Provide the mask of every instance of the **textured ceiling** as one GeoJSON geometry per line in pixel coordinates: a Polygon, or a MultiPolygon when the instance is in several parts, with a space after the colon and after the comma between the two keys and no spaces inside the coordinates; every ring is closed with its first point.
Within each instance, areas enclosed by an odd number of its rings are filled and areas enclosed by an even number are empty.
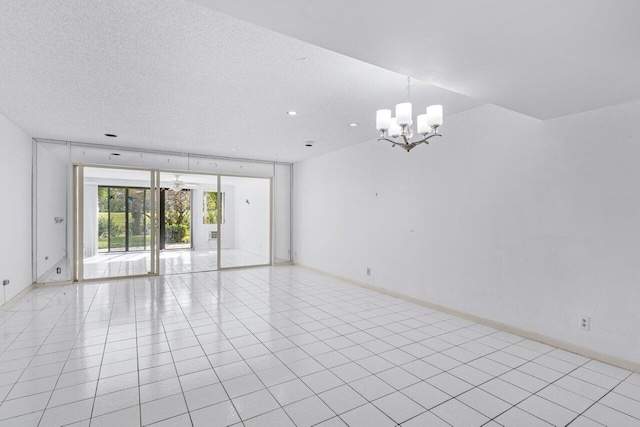
{"type": "MultiPolygon", "coordinates": [[[[406,81],[403,75],[327,50],[186,1],[138,0],[87,1],[71,0],[23,0],[0,2],[0,112],[34,137],[162,150],[292,162],[368,140],[375,144],[375,110],[404,101],[406,81]],[[317,141],[313,148],[303,146],[306,140],[317,141]],[[298,111],[297,117],[286,116],[288,110],[298,111]],[[347,127],[350,122],[360,122],[359,128],[347,127]],[[116,139],[104,137],[105,133],[118,134],[116,139]]],[[[446,134],[446,116],[480,105],[480,101],[425,83],[413,82],[412,99],[417,108],[436,103],[445,105],[445,124],[442,130],[446,134]]]]}
{"type": "Polygon", "coordinates": [[[404,100],[405,74],[414,77],[412,100],[416,107],[444,103],[446,116],[489,102],[544,120],[640,99],[640,57],[638,53],[640,4],[637,0],[532,0],[513,2],[498,0],[399,0],[395,2],[319,0],[265,2],[256,0],[133,1],[24,0],[0,2],[0,112],[34,137],[266,160],[295,161],[375,138],[374,111],[404,100]],[[118,133],[117,139],[106,138],[103,133],[118,133]],[[307,140],[317,141],[311,149],[303,145],[307,140]],[[299,112],[294,118],[284,114],[291,109],[299,112]],[[356,129],[347,126],[350,122],[361,123],[356,129]]]}
{"type": "Polygon", "coordinates": [[[392,2],[377,0],[307,0],[303,1],[223,0],[193,0],[200,4],[296,38],[466,95],[544,120],[640,99],[640,0],[397,0],[392,2]]]}

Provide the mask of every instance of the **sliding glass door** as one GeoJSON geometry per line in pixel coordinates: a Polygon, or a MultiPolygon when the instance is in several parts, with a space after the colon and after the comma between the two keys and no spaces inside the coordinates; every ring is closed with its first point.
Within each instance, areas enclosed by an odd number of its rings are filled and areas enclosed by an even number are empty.
{"type": "Polygon", "coordinates": [[[76,176],[78,177],[77,194],[77,239],[82,257],[77,264],[77,280],[125,277],[154,274],[156,270],[154,252],[155,209],[154,172],[141,170],[77,166],[76,176]]]}
{"type": "Polygon", "coordinates": [[[185,172],[180,174],[159,171],[78,165],[74,167],[75,197],[74,207],[76,219],[74,228],[76,280],[94,280],[136,276],[192,273],[247,266],[270,265],[272,260],[271,219],[271,179],[213,175],[185,172]]]}
{"type": "Polygon", "coordinates": [[[218,192],[218,176],[192,173],[183,173],[179,174],[160,172],[160,210],[159,271],[161,275],[170,274],[191,273],[207,271],[213,271],[218,269],[218,237],[219,231],[216,219],[216,204],[218,192]]]}
{"type": "MultiPolygon", "coordinates": [[[[98,253],[104,253],[149,250],[151,229],[150,212],[151,208],[150,199],[151,190],[147,188],[98,186],[98,253]]],[[[85,199],[94,197],[85,190],[85,199]]],[[[95,191],[95,188],[90,188],[90,191],[95,191]]]]}

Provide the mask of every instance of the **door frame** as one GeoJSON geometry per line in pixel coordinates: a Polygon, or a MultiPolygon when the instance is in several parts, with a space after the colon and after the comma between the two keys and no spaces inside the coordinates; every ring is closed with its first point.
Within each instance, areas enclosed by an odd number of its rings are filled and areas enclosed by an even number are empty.
{"type": "Polygon", "coordinates": [[[158,276],[159,254],[156,256],[157,250],[155,250],[158,240],[158,221],[157,217],[158,209],[158,171],[153,169],[110,165],[82,164],[73,163],[73,188],[72,192],[73,200],[73,247],[72,280],[75,282],[95,281],[141,277],[158,276]],[[149,172],[150,176],[150,186],[149,190],[150,198],[150,245],[149,249],[150,255],[150,270],[147,274],[118,276],[103,278],[84,278],[84,171],[85,167],[94,168],[107,169],[130,170],[149,172]]]}

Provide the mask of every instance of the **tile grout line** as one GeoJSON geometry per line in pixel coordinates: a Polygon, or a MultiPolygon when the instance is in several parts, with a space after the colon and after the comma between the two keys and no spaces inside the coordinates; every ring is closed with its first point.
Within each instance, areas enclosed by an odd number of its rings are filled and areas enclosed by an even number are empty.
{"type": "MultiPolygon", "coordinates": [[[[528,390],[523,390],[531,394],[527,398],[523,399],[520,403],[525,400],[529,399],[532,396],[537,395],[537,393],[552,384],[568,375],[572,372],[589,362],[589,360],[580,365],[577,365],[574,369],[566,373],[555,371],[564,375],[561,376],[561,377],[550,383],[547,381],[543,379],[538,378],[532,375],[531,374],[532,377],[545,382],[548,384],[543,387],[543,388],[539,390],[534,393],[528,392],[528,390]]],[[[523,339],[517,342],[511,343],[507,346],[500,349],[495,349],[495,351],[493,352],[482,355],[478,355],[478,357],[472,360],[466,362],[462,362],[458,360],[462,364],[448,370],[444,370],[440,374],[436,374],[439,375],[445,372],[450,373],[448,372],[460,366],[465,365],[471,366],[467,363],[477,360],[490,354],[502,351],[506,348],[507,348],[518,345],[518,343],[522,342],[527,340],[523,338],[523,339]]],[[[525,372],[519,371],[518,368],[529,363],[535,363],[535,360],[545,355],[549,355],[547,354],[556,349],[554,348],[551,349],[544,353],[540,353],[536,351],[534,352],[539,353],[535,358],[531,359],[522,359],[527,361],[526,362],[505,372],[501,374],[501,376],[509,372],[516,370],[523,373],[523,374],[530,375],[525,372]]],[[[491,334],[487,334],[482,336],[466,342],[462,344],[453,345],[451,348],[456,347],[484,338],[484,337],[494,335],[495,333],[502,332],[498,330],[498,331],[491,334]]],[[[462,394],[466,393],[476,388],[478,388],[483,384],[494,379],[495,378],[500,378],[498,377],[494,377],[489,380],[488,380],[483,383],[477,385],[471,384],[469,384],[473,386],[472,389],[466,391],[460,394],[462,394]]],[[[468,328],[474,325],[469,325],[456,330],[447,331],[439,335],[444,335],[450,333],[455,333],[455,331],[462,329],[468,328]]],[[[456,396],[451,397],[453,398],[447,400],[447,401],[443,402],[436,406],[434,408],[443,404],[451,400],[457,400],[461,403],[466,405],[467,406],[464,402],[459,401],[456,396]]],[[[486,422],[491,422],[495,418],[502,414],[498,414],[498,415],[492,418],[493,417],[487,417],[490,419],[486,422]]],[[[541,365],[543,368],[550,369],[554,371],[556,370],[548,367],[544,365],[541,365]]],[[[445,322],[448,320],[442,320],[441,322],[437,322],[429,325],[434,325],[437,323],[445,322]]],[[[517,406],[519,403],[512,405],[509,402],[505,402],[512,406],[513,407],[517,406]]],[[[463,379],[458,377],[453,374],[455,377],[461,380],[467,382],[463,379]]],[[[486,416],[486,415],[470,407],[471,409],[480,413],[486,416]]],[[[396,367],[398,367],[402,368],[403,365],[396,365],[396,367]]],[[[421,360],[424,358],[416,358],[416,360],[421,360]]],[[[555,358],[552,354],[548,356],[555,358]]],[[[372,401],[368,401],[368,399],[366,400],[370,403],[374,403],[372,401]]],[[[433,354],[439,353],[442,353],[442,351],[440,351],[433,354]]],[[[400,391],[402,390],[397,390],[396,388],[392,386],[395,390],[400,391]]],[[[431,409],[427,409],[428,412],[431,412],[431,409]]],[[[413,328],[413,330],[417,330],[419,328],[413,328]]],[[[484,391],[490,394],[492,394],[491,393],[484,390],[482,391],[484,391]]],[[[365,332],[364,330],[360,329],[361,332],[365,332]]],[[[421,380],[422,382],[426,382],[426,380],[421,380]]],[[[395,347],[400,349],[403,347],[395,347]]],[[[495,397],[501,400],[503,400],[495,396],[493,397],[495,397]]],[[[408,395],[409,399],[413,400],[408,395]]],[[[419,343],[416,341],[414,341],[414,343],[419,343]]],[[[407,346],[412,344],[408,344],[404,346],[407,346]]],[[[452,358],[456,361],[458,359],[452,358]]],[[[530,415],[534,416],[536,415],[531,414],[530,415]]],[[[378,375],[374,374],[372,374],[376,376],[378,375]]],[[[538,397],[542,398],[543,397],[538,396],[538,397]]],[[[434,337],[438,337],[436,336],[431,336],[434,337]]],[[[357,361],[353,362],[357,363],[357,361]]],[[[449,393],[444,392],[447,394],[449,393]]],[[[510,407],[508,410],[511,409],[510,407]]]]}
{"type": "MultiPolygon", "coordinates": [[[[73,351],[73,345],[72,348],[69,352],[58,377],[54,386],[49,397],[47,404],[44,409],[38,424],[39,426],[43,420],[52,398],[55,391],[60,378],[64,371],[64,368],[68,362],[72,351],[73,351]]],[[[85,314],[81,323],[79,323],[78,330],[76,337],[74,341],[74,345],[82,331],[82,327],[84,324],[92,306],[95,301],[96,296],[98,292],[98,288],[93,296],[92,300],[85,314]]],[[[65,309],[64,313],[73,300],[77,299],[73,297],[65,309]]],[[[105,337],[105,347],[106,345],[106,341],[108,334],[105,337]]],[[[96,381],[96,391],[97,389],[98,381],[96,381]]],[[[55,329],[55,324],[54,327],[52,330],[55,329]]],[[[104,355],[104,348],[103,353],[104,355]]],[[[95,397],[95,390],[94,395],[95,397]]]]}
{"type": "MultiPolygon", "coordinates": [[[[158,318],[162,325],[162,329],[164,333],[165,338],[169,347],[169,353],[171,357],[172,361],[172,365],[174,370],[176,374],[176,379],[180,387],[181,393],[191,424],[193,425],[191,414],[189,409],[181,382],[180,382],[175,360],[173,353],[171,349],[170,343],[162,314],[158,318]]],[[[158,285],[155,281],[151,281],[149,286],[153,287],[158,285]]],[[[158,304],[156,295],[155,297],[154,295],[153,300],[156,306],[160,307],[158,304]]],[[[173,395],[164,396],[154,400],[157,400],[168,397],[175,396],[177,393],[173,395]]],[[[142,406],[143,404],[141,399],[140,403],[141,407],[141,418],[142,420],[142,406]]],[[[158,422],[164,420],[155,420],[154,423],[158,422]]],[[[139,382],[139,390],[142,388],[139,382]]],[[[169,417],[164,419],[165,420],[173,417],[169,417]]],[[[143,425],[141,420],[141,426],[143,425]]],[[[138,371],[139,376],[140,371],[138,371]]],[[[182,414],[177,414],[176,416],[182,414]]],[[[145,403],[152,402],[150,401],[145,403]]]]}
{"type": "MultiPolygon", "coordinates": [[[[263,385],[265,390],[267,390],[272,397],[279,404],[281,409],[282,407],[277,400],[273,394],[266,385],[263,381],[256,373],[254,369],[247,363],[246,364],[246,360],[229,339],[224,332],[220,329],[219,325],[216,324],[220,331],[234,349],[240,356],[241,357],[243,362],[247,365],[252,372],[258,379],[263,385]]],[[[230,396],[226,390],[226,386],[225,388],[223,382],[218,376],[218,378],[220,381],[221,386],[224,388],[226,393],[229,400],[234,407],[235,408],[233,401],[230,396]]],[[[205,356],[211,365],[215,373],[215,369],[211,363],[208,356],[206,354],[206,350],[205,352],[201,345],[202,350],[205,354],[205,356]]],[[[243,420],[239,412],[236,407],[236,411],[241,422],[244,423],[245,420],[243,420]]],[[[192,331],[196,337],[199,343],[201,341],[197,338],[197,334],[194,332],[192,327],[191,327],[192,331]]],[[[253,392],[242,395],[235,397],[237,398],[253,393],[253,392]]],[[[211,319],[213,322],[213,318],[210,317],[210,313],[209,312],[205,310],[207,314],[211,319]]],[[[292,422],[294,422],[286,411],[284,411],[292,422]]],[[[252,332],[251,335],[252,335],[262,343],[252,332]]],[[[187,322],[191,325],[191,324],[187,316],[187,322]]],[[[242,320],[241,322],[236,316],[236,320],[240,321],[242,324],[242,320]]],[[[260,414],[256,416],[259,416],[263,414],[260,414]]],[[[274,409],[275,410],[279,408],[274,409]]],[[[224,302],[223,305],[224,307],[224,302]]],[[[215,320],[214,323],[215,325],[215,320]]],[[[225,365],[220,365],[223,366],[225,365]]]]}
{"type": "MultiPolygon", "coordinates": [[[[610,393],[615,393],[614,391],[620,384],[624,383],[627,379],[633,375],[633,372],[630,372],[624,379],[620,380],[617,385],[613,387],[609,390],[602,396],[579,414],[575,418],[571,420],[570,424],[578,418],[582,416],[587,418],[591,420],[588,416],[584,415],[590,408],[594,406],[610,393]]],[[[638,418],[615,408],[610,408],[633,418],[638,418]]],[[[610,407],[605,404],[601,404],[608,407],[610,407]]],[[[596,422],[598,421],[592,420],[596,422]]]]}
{"type": "MultiPolygon", "coordinates": [[[[431,317],[434,322],[424,323],[423,318],[440,313],[435,311],[425,314],[417,314],[420,310],[410,310],[409,316],[401,312],[402,308],[407,306],[405,302],[391,302],[385,298],[375,297],[367,293],[344,291],[345,285],[313,276],[308,278],[293,274],[278,274],[275,281],[277,282],[274,287],[273,280],[265,279],[263,272],[267,269],[262,269],[258,271],[246,271],[229,273],[230,279],[226,280],[234,286],[227,288],[221,285],[219,296],[223,294],[231,296],[232,298],[222,304],[227,316],[233,316],[231,322],[236,322],[249,333],[229,339],[222,329],[222,323],[218,324],[210,312],[211,306],[201,304],[200,300],[206,300],[205,295],[213,295],[210,284],[205,282],[216,281],[210,274],[202,274],[203,280],[198,279],[199,284],[203,285],[199,291],[192,281],[189,285],[185,280],[190,276],[176,274],[177,281],[167,281],[162,283],[150,282],[143,284],[145,289],[158,288],[164,291],[169,290],[172,296],[171,305],[167,310],[163,310],[157,319],[162,324],[164,337],[171,353],[169,335],[171,331],[167,331],[164,317],[180,317],[174,313],[180,312],[191,333],[195,338],[215,375],[218,376],[200,339],[194,328],[198,328],[191,323],[200,319],[198,314],[203,313],[216,325],[220,333],[239,356],[241,361],[247,365],[250,373],[256,376],[264,388],[274,397],[269,389],[253,367],[246,362],[254,357],[247,358],[238,350],[248,346],[237,347],[232,343],[231,339],[253,336],[257,341],[268,350],[270,355],[274,356],[284,366],[290,371],[287,363],[282,361],[275,353],[284,350],[273,351],[267,344],[284,338],[292,345],[291,349],[296,349],[307,355],[303,360],[309,359],[316,362],[323,368],[320,372],[328,372],[340,379],[341,385],[317,393],[312,390],[314,396],[322,400],[321,393],[346,385],[356,393],[360,394],[351,386],[351,382],[347,382],[333,372],[335,368],[349,364],[354,363],[364,369],[370,376],[375,377],[387,384],[388,383],[377,375],[392,369],[400,368],[409,374],[415,375],[405,369],[405,365],[419,360],[430,364],[422,359],[430,356],[419,357],[404,348],[414,345],[420,345],[436,354],[455,360],[458,365],[446,370],[434,367],[440,371],[437,375],[447,373],[466,383],[466,380],[450,372],[457,368],[466,365],[490,376],[490,379],[477,385],[469,384],[472,388],[449,399],[438,406],[454,399],[468,407],[464,402],[457,399],[460,395],[480,387],[485,383],[515,370],[545,383],[545,386],[533,393],[525,390],[530,396],[513,405],[507,402],[511,408],[534,395],[542,399],[548,400],[539,395],[540,391],[568,376],[579,368],[583,368],[601,375],[609,376],[585,366],[590,360],[578,365],[556,357],[551,352],[556,349],[552,346],[545,352],[541,352],[520,344],[527,340],[523,338],[516,342],[504,341],[506,346],[498,348],[482,343],[482,345],[492,348],[490,353],[477,353],[472,350],[468,350],[462,346],[501,333],[494,329],[489,333],[472,329],[476,324],[472,323],[466,325],[455,322],[456,316],[431,317]],[[368,349],[364,344],[375,341],[386,343],[392,347],[389,352],[398,350],[407,353],[412,360],[400,363],[396,358],[394,362],[386,361],[391,364],[390,368],[374,373],[361,366],[359,362],[365,358],[380,354],[368,349]],[[536,359],[547,356],[575,366],[572,370],[566,372],[558,371],[544,364],[539,365],[543,368],[563,375],[551,382],[519,369],[523,366],[531,363],[538,364],[536,359]],[[491,374],[469,364],[497,352],[503,352],[513,357],[519,357],[524,362],[514,367],[504,365],[508,370],[498,375],[491,374]],[[328,338],[320,338],[314,333],[327,330],[333,332],[338,337],[348,340],[351,344],[346,347],[338,347],[328,346],[331,350],[319,353],[306,351],[308,346],[318,343],[324,343],[328,338]],[[452,334],[456,335],[466,329],[481,335],[471,339],[467,335],[459,335],[464,341],[457,344],[444,340],[450,346],[442,350],[436,350],[421,343],[426,340],[452,334]],[[276,313],[275,324],[265,318],[268,304],[265,300],[265,293],[260,288],[266,286],[275,290],[276,309],[271,308],[271,313],[276,313]],[[402,344],[388,344],[385,338],[395,335],[403,335],[414,331],[425,334],[425,338],[406,337],[410,342],[402,344]],[[465,362],[448,355],[443,352],[456,347],[461,348],[477,357],[465,362]],[[360,298],[354,312],[346,312],[345,304],[340,303],[340,297],[336,297],[334,291],[339,290],[338,295],[351,296],[360,298]],[[332,353],[346,358],[347,362],[329,367],[320,361],[319,356],[332,353]],[[195,300],[202,311],[186,315],[184,303],[188,291],[195,296],[195,300]],[[372,355],[354,359],[353,353],[349,355],[343,354],[342,350],[358,347],[367,350],[372,355]],[[517,346],[538,354],[530,359],[517,355],[504,350],[517,346]],[[259,329],[261,324],[268,325],[280,337],[269,341],[262,341],[266,332],[259,329]],[[442,330],[442,334],[432,335],[419,330],[428,326],[442,330]],[[368,331],[375,330],[387,330],[391,334],[382,336],[377,333],[373,335],[368,331]],[[318,293],[314,287],[322,286],[326,283],[331,283],[331,287],[318,293]],[[361,337],[355,335],[360,333],[369,335],[373,339],[366,341],[361,341],[361,337]],[[376,314],[385,319],[385,322],[376,322],[372,314],[377,312],[382,314],[376,314]],[[438,324],[449,325],[446,329],[439,328],[438,324]],[[344,330],[347,325],[351,326],[355,331],[344,330]],[[285,321],[288,316],[291,316],[292,321],[285,321]],[[314,339],[307,343],[306,337],[314,339]],[[322,328],[312,329],[321,324],[322,328]],[[314,309],[310,312],[305,312],[310,308],[314,309]],[[413,322],[422,322],[421,326],[413,322]],[[299,330],[292,329],[295,325],[299,330]],[[279,330],[288,330],[283,333],[279,330]],[[302,288],[296,288],[299,284],[302,288]]],[[[104,342],[98,378],[102,370],[106,351],[109,329],[113,325],[113,315],[120,295],[132,292],[134,297],[134,324],[136,328],[136,347],[138,386],[138,393],[140,398],[140,374],[138,316],[138,308],[135,304],[136,292],[139,288],[135,281],[126,282],[119,280],[111,302],[111,313],[104,342]],[[124,293],[117,291],[125,289],[124,293]]],[[[631,373],[611,388],[605,389],[606,393],[589,407],[600,401],[622,383],[632,375],[631,373]]],[[[391,393],[400,392],[406,388],[421,382],[427,382],[428,378],[416,377],[419,381],[406,387],[398,388],[389,384],[393,390],[391,393]]],[[[70,305],[78,303],[76,299],[71,299],[67,304],[57,320],[56,324],[64,317],[70,305]]],[[[294,378],[303,382],[305,377],[314,374],[315,372],[301,376],[292,371],[294,378]]],[[[175,360],[172,353],[171,358],[178,382],[180,381],[175,360]]],[[[87,318],[91,313],[90,309],[85,312],[84,320],[80,325],[80,334],[87,318]]],[[[254,416],[257,417],[284,407],[280,404],[278,408],[254,416]]],[[[371,404],[375,406],[373,402],[365,397],[364,405],[371,404]]],[[[92,299],[92,304],[100,292],[96,290],[92,299]]],[[[35,320],[33,316],[23,331],[35,320]]],[[[22,332],[14,337],[13,341],[17,341],[22,332]]],[[[186,330],[188,328],[178,328],[174,332],[186,330]]],[[[67,355],[67,359],[64,363],[63,368],[68,363],[69,355],[67,355]]],[[[182,394],[185,399],[185,393],[180,382],[182,394]]],[[[218,377],[219,382],[224,389],[223,381],[218,377]]],[[[489,394],[501,400],[500,398],[487,391],[483,390],[489,394]]],[[[502,363],[489,358],[495,363],[503,365],[502,363]]],[[[579,395],[570,390],[566,390],[571,394],[579,395]]],[[[235,398],[243,397],[249,393],[245,393],[235,398]]],[[[22,370],[21,377],[29,365],[22,370]]],[[[232,402],[229,395],[226,390],[228,400],[232,402]]],[[[507,381],[511,386],[520,387],[507,381]]],[[[195,277],[198,273],[193,273],[190,277],[195,277]]],[[[376,400],[386,396],[386,394],[376,398],[376,400]]],[[[625,413],[616,409],[611,408],[617,412],[625,413]]],[[[77,342],[78,333],[73,343],[77,342]]],[[[348,412],[358,408],[358,406],[349,410],[348,412]]],[[[143,405],[141,399],[138,406],[143,405]]],[[[62,373],[57,376],[59,381],[62,373]]],[[[428,412],[431,411],[419,405],[428,412]]],[[[54,327],[47,336],[51,335],[54,327]]],[[[16,385],[19,380],[17,380],[12,387],[16,385]]],[[[94,406],[96,396],[94,392],[94,406]]],[[[174,324],[179,322],[171,322],[170,325],[174,324]]],[[[494,419],[501,415],[497,414],[494,419]]],[[[153,302],[157,304],[156,298],[153,302]]],[[[187,412],[191,413],[187,407],[187,412]]]]}
{"type": "MultiPolygon", "coordinates": [[[[93,413],[95,405],[95,401],[97,394],[98,388],[101,380],[100,376],[104,365],[104,359],[106,352],[106,348],[108,341],[109,335],[109,331],[111,327],[113,312],[113,310],[116,304],[115,302],[117,294],[117,280],[116,283],[116,289],[114,290],[112,299],[111,299],[109,315],[108,319],[107,330],[105,334],[105,338],[104,347],[102,354],[100,366],[98,370],[98,374],[96,383],[96,387],[94,393],[94,397],[89,419],[91,424],[93,417],[93,413]]],[[[100,292],[100,288],[105,284],[99,283],[96,290],[95,295],[96,295],[100,292]]]]}
{"type": "MultiPolygon", "coordinates": [[[[510,369],[510,370],[503,373],[502,375],[503,375],[508,372],[515,370],[517,370],[517,368],[531,362],[539,357],[540,357],[554,350],[552,349],[553,350],[549,350],[545,353],[541,353],[533,359],[522,359],[527,361],[521,365],[518,366],[510,369]]],[[[496,352],[502,351],[506,348],[517,345],[519,342],[526,341],[524,338],[520,340],[520,341],[512,343],[506,342],[508,345],[500,349],[495,349],[495,351],[487,354],[497,353],[496,352]]],[[[452,345],[453,346],[448,348],[458,347],[469,342],[474,342],[472,341],[478,340],[486,336],[490,336],[500,332],[499,330],[493,333],[484,335],[480,337],[478,337],[472,340],[470,340],[462,344],[461,344],[452,345]]],[[[444,331],[443,333],[436,336],[432,336],[431,338],[436,337],[441,335],[445,335],[451,333],[455,333],[455,331],[468,328],[469,327],[475,325],[475,322],[474,324],[466,326],[461,326],[460,328],[453,330],[448,331],[444,331]]],[[[467,364],[468,362],[462,362],[460,363],[462,364],[448,370],[441,370],[444,371],[436,375],[440,375],[442,373],[447,372],[447,373],[451,370],[455,369],[460,366],[463,365],[467,364]]],[[[445,319],[428,325],[434,325],[438,323],[446,322],[451,319],[445,319]]],[[[486,356],[487,355],[478,355],[478,357],[470,361],[468,361],[470,362],[486,356]]],[[[448,401],[455,399],[457,400],[455,395],[452,398],[436,406],[436,407],[447,402],[448,401]]],[[[369,400],[365,397],[363,396],[367,402],[373,404],[373,402],[369,400]]],[[[365,330],[357,328],[359,331],[367,333],[365,331],[365,330]]],[[[348,338],[342,334],[339,335],[343,337],[343,338],[348,338]]],[[[479,385],[481,385],[483,384],[481,384],[478,385],[471,388],[476,388],[480,386],[479,385]]],[[[391,386],[394,390],[399,391],[401,390],[394,389],[396,388],[395,387],[391,386]]],[[[404,365],[396,365],[396,367],[400,367],[400,368],[404,365]]],[[[425,408],[426,411],[430,412],[431,410],[425,408]]],[[[416,360],[422,360],[422,358],[416,358],[416,360]]],[[[357,362],[358,361],[351,361],[359,365],[357,362]]],[[[384,396],[380,396],[378,399],[386,396],[385,394],[384,396]]],[[[388,329],[383,326],[378,326],[385,328],[383,329],[388,329]]],[[[377,375],[376,374],[372,374],[372,375],[377,377],[377,375]]],[[[402,348],[396,346],[396,349],[402,348]]],[[[417,328],[413,328],[413,330],[419,329],[417,328]]],[[[531,393],[529,394],[533,395],[536,393],[531,393]]],[[[435,352],[438,353],[442,353],[440,350],[439,352],[435,352]]],[[[426,380],[421,380],[424,382],[426,382],[426,380]]],[[[530,396],[525,399],[522,400],[524,400],[528,399],[530,396]]],[[[355,343],[354,346],[359,344],[355,343]]],[[[334,349],[334,351],[340,351],[334,349]]],[[[309,356],[311,357],[315,359],[313,356],[309,356]]],[[[464,404],[464,402],[460,402],[463,404],[464,404]]],[[[454,318],[455,318],[455,316],[451,317],[454,318]]],[[[382,338],[378,338],[376,339],[380,339],[382,338]]],[[[539,378],[533,377],[537,379],[539,378]]],[[[489,381],[491,380],[487,380],[487,382],[489,381]]],[[[469,384],[471,385],[473,386],[473,384],[469,384]]],[[[447,393],[445,392],[445,394],[449,394],[447,393]]],[[[515,406],[517,405],[513,405],[511,406],[515,406]]],[[[456,360],[454,357],[453,359],[456,360]]],[[[460,361],[457,360],[459,363],[460,361]]],[[[465,380],[460,379],[463,381],[465,380]]],[[[468,391],[472,390],[470,389],[471,390],[466,390],[468,391]]],[[[409,398],[412,400],[414,399],[409,398]]],[[[300,348],[299,345],[298,348],[300,348]]],[[[525,391],[529,392],[526,390],[525,390],[525,391]]],[[[382,340],[384,341],[383,338],[382,340]]],[[[409,345],[411,344],[406,344],[409,345]]],[[[347,348],[349,347],[344,347],[347,348]]],[[[446,356],[449,357],[451,356],[446,356]]],[[[346,362],[349,363],[351,362],[346,362]]],[[[392,369],[394,368],[389,368],[392,369]]],[[[360,317],[359,315],[358,317],[360,317]]],[[[519,338],[521,338],[520,336],[519,338]]],[[[537,351],[536,353],[538,353],[537,351]]],[[[552,355],[551,357],[553,357],[552,355]]],[[[409,361],[408,363],[410,363],[409,361]]],[[[426,363],[428,363],[427,361],[426,363]]],[[[524,374],[526,374],[525,372],[524,374]]],[[[497,378],[496,376],[495,378],[497,378]]],[[[383,379],[382,381],[384,381],[383,379]]],[[[544,381],[543,379],[542,381],[544,381]]],[[[359,392],[358,394],[360,394],[359,392]]],[[[462,392],[461,394],[463,394],[462,392]]],[[[421,404],[420,406],[422,406],[421,404]]],[[[466,406],[468,406],[467,404],[466,406]]],[[[354,409],[356,409],[355,407],[354,409]]],[[[433,409],[432,407],[431,409],[433,409]]],[[[472,407],[471,409],[473,409],[472,407]]],[[[366,368],[365,369],[366,371],[366,368]]],[[[357,393],[357,390],[356,391],[357,393]]],[[[465,392],[466,394],[466,391],[465,392]]]]}
{"type": "MultiPolygon", "coordinates": [[[[544,353],[535,352],[539,354],[534,358],[532,359],[522,359],[526,361],[526,362],[516,367],[512,368],[508,371],[505,372],[501,375],[503,375],[508,372],[515,370],[518,370],[519,367],[524,365],[528,363],[535,363],[534,361],[540,357],[546,355],[552,351],[556,349],[554,348],[551,349],[544,353]]],[[[521,341],[511,343],[507,342],[509,345],[500,349],[495,349],[495,351],[493,353],[504,350],[504,349],[509,347],[514,346],[523,341],[527,341],[524,338],[520,340],[521,341]]],[[[500,332],[501,331],[497,331],[491,334],[487,334],[472,340],[470,340],[462,344],[454,345],[451,347],[450,348],[454,347],[455,346],[460,346],[469,342],[471,342],[482,338],[486,336],[490,336],[495,334],[496,333],[500,332]]],[[[582,366],[582,365],[577,365],[576,368],[575,368],[567,373],[560,372],[558,372],[564,374],[559,378],[557,379],[553,382],[557,381],[566,376],[571,372],[572,372],[582,366]]],[[[470,326],[474,326],[473,325],[470,325],[466,326],[462,326],[461,328],[454,330],[448,331],[444,331],[442,335],[450,333],[455,333],[455,331],[470,327],[470,326]]],[[[475,359],[471,360],[467,362],[462,362],[460,366],[464,364],[467,364],[472,361],[486,356],[486,354],[484,355],[477,355],[479,356],[475,359]]],[[[546,387],[554,382],[549,383],[546,380],[538,378],[534,376],[532,376],[532,377],[545,382],[547,383],[542,389],[546,388],[546,387]]],[[[447,319],[437,322],[430,324],[432,325],[448,321],[447,319]]],[[[556,370],[554,369],[546,367],[548,366],[543,365],[541,365],[543,368],[550,369],[554,371],[556,370]]],[[[532,396],[537,394],[540,391],[534,392],[536,393],[531,393],[526,390],[524,391],[527,391],[532,396]]],[[[453,369],[457,368],[458,366],[445,371],[442,372],[448,372],[453,369]]],[[[483,384],[483,383],[476,386],[475,386],[471,389],[476,388],[483,384]]],[[[347,337],[341,334],[341,336],[348,339],[347,337]]],[[[362,332],[363,332],[366,330],[358,329],[362,332]]],[[[297,347],[304,351],[299,345],[297,347]]],[[[421,360],[423,358],[416,358],[417,360],[421,360]]],[[[402,367],[402,365],[395,365],[398,367],[402,367]]],[[[356,345],[360,345],[361,344],[355,343],[354,346],[356,345]]],[[[555,358],[553,355],[549,355],[550,357],[554,357],[555,358]]],[[[413,330],[419,329],[417,328],[413,328],[413,330]]],[[[309,356],[311,357],[315,359],[315,357],[313,356],[309,356]]],[[[587,363],[589,362],[587,361],[588,362],[584,362],[583,365],[587,363]]],[[[372,403],[372,402],[367,399],[368,402],[372,403]]],[[[528,399],[530,396],[525,399],[522,400],[524,400],[528,399]]],[[[414,341],[414,343],[417,343],[417,341],[414,341]]],[[[334,349],[334,351],[340,351],[334,349]]],[[[519,371],[525,374],[525,372],[519,371]]],[[[354,361],[352,361],[356,363],[358,362],[354,361]]],[[[398,348],[402,348],[400,347],[395,347],[398,348]]],[[[517,404],[516,405],[512,405],[512,406],[516,406],[517,404]]],[[[408,344],[406,345],[410,345],[412,344],[408,344]]],[[[437,353],[441,353],[443,352],[439,352],[437,353]]],[[[392,386],[394,389],[396,388],[392,386]]],[[[464,402],[460,402],[463,403],[464,405],[464,402]]],[[[487,353],[490,354],[492,354],[491,353],[487,353]]],[[[531,374],[527,374],[528,375],[530,375],[531,374]]],[[[494,377],[497,378],[499,377],[494,377]]],[[[469,384],[472,385],[474,384],[469,384]]]]}
{"type": "Polygon", "coordinates": [[[139,348],[138,333],[138,309],[137,305],[136,292],[137,288],[134,283],[132,283],[133,303],[134,320],[136,337],[136,360],[138,384],[138,400],[139,422],[140,426],[142,426],[142,399],[141,395],[140,366],[139,348]]]}

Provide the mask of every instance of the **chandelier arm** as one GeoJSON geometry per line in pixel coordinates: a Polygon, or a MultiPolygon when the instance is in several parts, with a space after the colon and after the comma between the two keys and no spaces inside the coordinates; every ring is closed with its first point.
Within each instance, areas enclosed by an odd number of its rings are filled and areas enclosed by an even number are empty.
{"type": "Polygon", "coordinates": [[[415,147],[423,143],[428,144],[428,140],[436,136],[443,136],[435,131],[425,135],[423,135],[423,139],[413,142],[408,139],[405,134],[401,135],[404,141],[405,142],[398,142],[389,138],[382,136],[377,141],[385,141],[390,143],[394,146],[400,146],[408,152],[415,147]]]}
{"type": "Polygon", "coordinates": [[[428,144],[428,140],[433,137],[436,136],[442,136],[442,135],[437,133],[433,133],[426,136],[421,140],[420,141],[416,141],[415,144],[426,143],[428,144]]]}
{"type": "Polygon", "coordinates": [[[377,140],[379,141],[386,141],[391,143],[395,146],[396,145],[403,146],[406,144],[399,142],[386,138],[382,137],[377,140]]]}

